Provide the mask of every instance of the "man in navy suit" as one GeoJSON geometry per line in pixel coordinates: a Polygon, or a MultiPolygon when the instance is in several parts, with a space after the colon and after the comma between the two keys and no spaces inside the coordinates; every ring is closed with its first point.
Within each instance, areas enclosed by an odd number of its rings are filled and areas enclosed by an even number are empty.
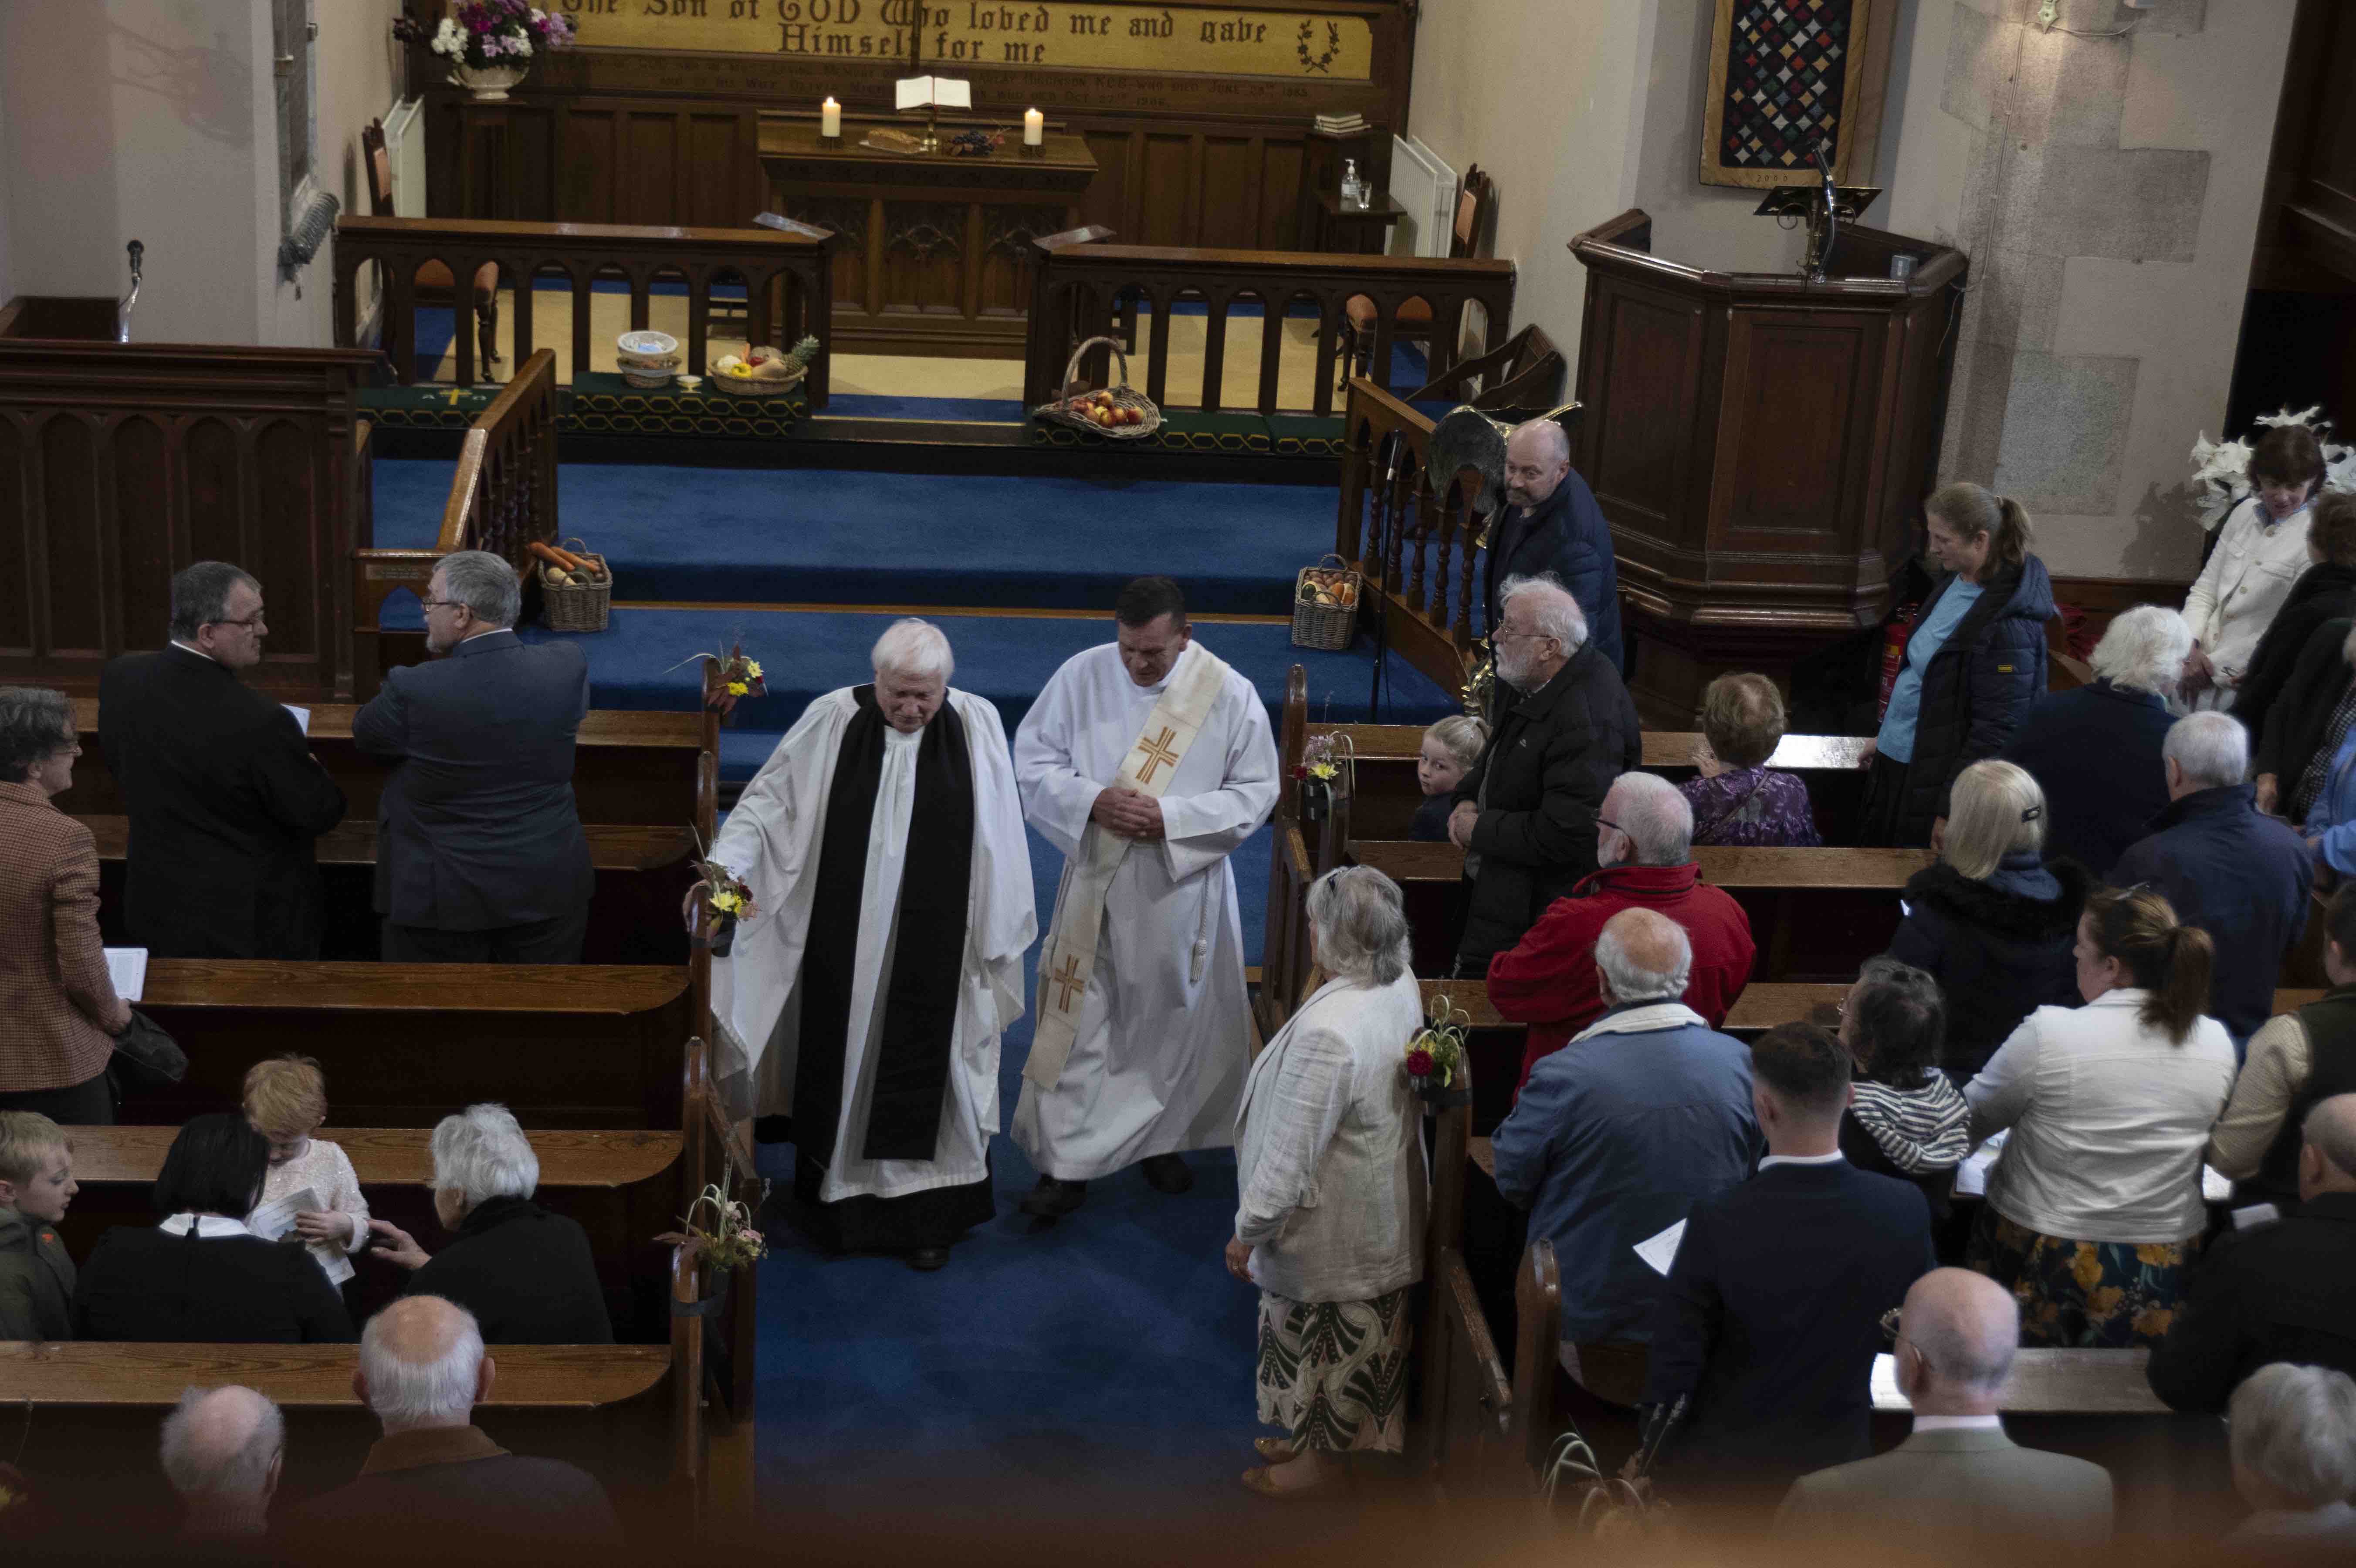
{"type": "Polygon", "coordinates": [[[1935,1264],[1929,1204],[1917,1185],[1851,1168],[1838,1151],[1841,1116],[1852,1099],[1847,1054],[1829,1031],[1797,1022],[1768,1030],[1752,1046],[1753,1104],[1770,1151],[1751,1179],[1692,1208],[1655,1323],[1645,1395],[1648,1435],[1665,1422],[1682,1421],[1665,1451],[1664,1481],[1673,1496],[1692,1488],[1728,1502],[1771,1506],[1799,1474],[1869,1456],[1871,1367],[1884,1342],[1880,1320],[1935,1264]]]}
{"type": "Polygon", "coordinates": [[[585,658],[572,644],[525,645],[512,629],[520,607],[520,583],[514,570],[498,555],[473,550],[451,553],[434,569],[424,602],[428,647],[442,659],[389,671],[383,688],[353,720],[358,745],[399,763],[382,792],[374,909],[383,917],[383,957],[391,962],[570,964],[581,959],[594,873],[573,790],[575,741],[589,697],[585,658]]]}

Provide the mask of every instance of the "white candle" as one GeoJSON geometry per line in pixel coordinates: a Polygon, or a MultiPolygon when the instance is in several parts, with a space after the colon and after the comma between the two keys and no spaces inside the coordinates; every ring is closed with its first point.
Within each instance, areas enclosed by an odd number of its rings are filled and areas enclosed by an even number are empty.
{"type": "Polygon", "coordinates": [[[841,133],[841,112],[840,104],[834,98],[829,97],[823,101],[821,108],[821,134],[827,137],[839,137],[841,133]]]}
{"type": "Polygon", "coordinates": [[[1034,108],[1026,110],[1024,116],[1023,144],[1027,146],[1041,146],[1044,142],[1044,116],[1041,111],[1034,108]]]}

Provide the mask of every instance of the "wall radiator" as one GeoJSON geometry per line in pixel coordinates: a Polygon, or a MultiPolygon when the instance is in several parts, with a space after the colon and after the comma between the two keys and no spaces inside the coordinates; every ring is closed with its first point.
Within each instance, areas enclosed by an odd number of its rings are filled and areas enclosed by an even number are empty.
{"type": "Polygon", "coordinates": [[[1460,175],[1423,144],[1411,136],[1394,136],[1389,194],[1407,212],[1394,229],[1392,253],[1437,258],[1447,257],[1460,175]]]}

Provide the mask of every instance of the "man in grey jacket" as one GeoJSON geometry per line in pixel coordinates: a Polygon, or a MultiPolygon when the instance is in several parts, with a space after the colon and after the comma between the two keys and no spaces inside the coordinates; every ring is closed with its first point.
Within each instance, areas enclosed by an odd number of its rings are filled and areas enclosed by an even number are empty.
{"type": "Polygon", "coordinates": [[[449,554],[435,567],[424,603],[429,650],[445,657],[389,671],[382,689],[353,720],[358,745],[399,763],[382,793],[374,907],[383,918],[383,957],[388,962],[569,964],[580,961],[594,875],[572,788],[576,735],[589,704],[585,657],[571,644],[526,645],[512,629],[520,609],[520,584],[513,568],[494,553],[472,550],[449,554]]]}
{"type": "Polygon", "coordinates": [[[1913,1434],[1892,1452],[1803,1476],[1788,1492],[1776,1522],[1784,1531],[1834,1531],[1853,1541],[1873,1528],[1898,1531],[1913,1543],[1994,1533],[2051,1550],[2072,1545],[2100,1546],[2110,1539],[2114,1495],[2108,1472],[2089,1461],[2016,1446],[2003,1430],[1997,1402],[2019,1341],[2019,1309],[2011,1294],[1984,1275],[1956,1267],[1927,1273],[1912,1286],[1903,1304],[1894,1353],[1897,1382],[1914,1410],[1913,1434]]]}

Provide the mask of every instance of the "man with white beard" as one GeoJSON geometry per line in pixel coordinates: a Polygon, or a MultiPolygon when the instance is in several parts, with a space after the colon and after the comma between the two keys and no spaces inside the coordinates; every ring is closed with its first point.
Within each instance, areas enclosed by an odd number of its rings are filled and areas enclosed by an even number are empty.
{"type": "Polygon", "coordinates": [[[1614,665],[1589,641],[1587,621],[1573,595],[1549,573],[1508,578],[1501,587],[1502,616],[1494,636],[1499,680],[1521,695],[1460,784],[1449,824],[1450,838],[1466,851],[1464,875],[1471,884],[1456,971],[1461,977],[1485,978],[1491,958],[1514,947],[1553,902],[1598,869],[1598,825],[1602,803],[1615,777],[1641,765],[1642,736],[1637,712],[1614,665]]]}
{"type": "Polygon", "coordinates": [[[1268,817],[1279,795],[1278,760],[1264,708],[1255,688],[1192,638],[1181,591],[1168,577],[1133,581],[1116,602],[1117,642],[1077,654],[1055,674],[1018,729],[1013,755],[1027,819],[1066,857],[1051,931],[1039,959],[1036,1031],[1011,1132],[1042,1175],[1023,1211],[1048,1220],[1071,1212],[1085,1200],[1085,1183],[1138,1162],[1156,1189],[1175,1194],[1193,1184],[1181,1151],[1229,1146],[1248,1059],[1249,1029],[1238,903],[1226,857],[1268,817]]]}
{"type": "Polygon", "coordinates": [[[756,909],[712,966],[712,1012],[750,1061],[756,1112],[791,1112],[800,1216],[820,1241],[841,1252],[901,1252],[919,1270],[942,1267],[953,1240],[994,1214],[986,1148],[999,1124],[999,1035],[1022,1014],[1021,963],[1037,928],[1027,844],[1002,723],[989,701],[948,687],[954,662],[946,636],[929,623],[899,620],[874,645],[873,685],[841,688],[814,700],[744,792],[709,856],[746,884],[756,909]]]}

